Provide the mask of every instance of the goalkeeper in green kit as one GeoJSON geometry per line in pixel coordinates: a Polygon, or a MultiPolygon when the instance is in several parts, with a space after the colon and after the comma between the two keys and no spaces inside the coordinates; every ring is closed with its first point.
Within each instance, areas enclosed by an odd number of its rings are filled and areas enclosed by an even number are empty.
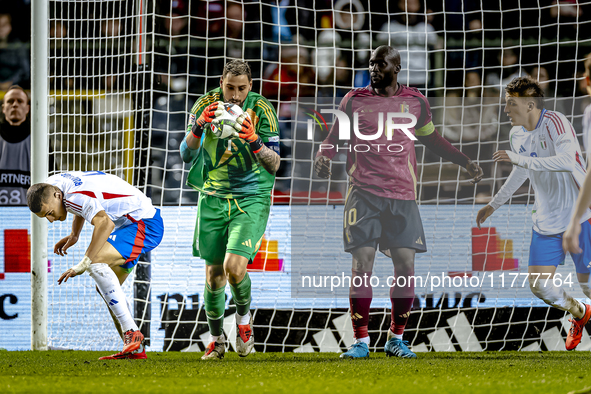
{"type": "Polygon", "coordinates": [[[197,100],[191,111],[187,132],[180,149],[183,162],[192,163],[187,183],[200,192],[192,255],[201,257],[206,263],[206,281],[204,293],[204,302],[211,338],[202,359],[223,359],[225,351],[225,338],[223,332],[223,322],[225,307],[225,286],[228,281],[237,310],[237,327],[236,350],[241,357],[247,356],[255,345],[250,311],[251,291],[251,281],[247,271],[247,264],[256,256],[265,230],[270,210],[272,191],[276,172],[280,166],[278,121],[274,108],[264,97],[251,91],[252,79],[249,64],[240,60],[231,60],[224,67],[219,87],[208,92],[197,100]],[[238,116],[236,127],[238,137],[223,139],[217,137],[210,125],[222,108],[224,102],[240,106],[250,117],[238,116]]]}

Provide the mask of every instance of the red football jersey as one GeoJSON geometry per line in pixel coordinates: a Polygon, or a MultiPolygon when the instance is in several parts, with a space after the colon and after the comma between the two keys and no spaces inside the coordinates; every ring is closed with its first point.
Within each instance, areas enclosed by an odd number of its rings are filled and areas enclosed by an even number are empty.
{"type": "MultiPolygon", "coordinates": [[[[414,141],[400,129],[394,129],[389,141],[387,133],[387,113],[407,113],[416,116],[416,126],[407,129],[409,134],[423,136],[431,134],[435,129],[432,122],[429,102],[417,89],[400,84],[396,94],[391,97],[379,96],[371,86],[353,89],[344,97],[339,106],[339,110],[348,114],[350,121],[350,140],[339,139],[339,121],[335,121],[318,154],[332,159],[339,152],[347,152],[347,172],[350,177],[350,182],[375,195],[398,200],[416,200],[417,168],[414,141]],[[382,135],[374,140],[368,140],[366,136],[377,135],[380,116],[382,112],[382,135]],[[366,138],[361,138],[354,132],[355,122],[355,114],[358,114],[358,132],[366,138]]],[[[402,116],[398,119],[395,115],[391,120],[396,124],[407,124],[411,122],[409,118],[402,116]]]]}

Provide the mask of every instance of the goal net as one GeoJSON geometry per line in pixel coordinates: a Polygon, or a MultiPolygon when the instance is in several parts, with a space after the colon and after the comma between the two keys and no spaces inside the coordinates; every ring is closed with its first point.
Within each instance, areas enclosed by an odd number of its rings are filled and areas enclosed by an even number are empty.
{"type": "MultiPolygon", "coordinates": [[[[416,274],[425,280],[424,287],[417,286],[414,306],[405,334],[415,351],[562,350],[569,325],[566,314],[533,297],[526,282],[534,193],[527,183],[478,230],[475,225],[476,212],[499,190],[512,167],[493,163],[492,152],[509,148],[508,134],[511,127],[503,110],[503,88],[514,76],[531,75],[543,82],[547,108],[564,113],[581,139],[583,111],[589,100],[584,84],[582,61],[590,51],[591,1],[448,2],[409,0],[377,2],[365,0],[304,1],[285,0],[263,1],[63,1],[50,1],[49,60],[49,103],[50,175],[71,170],[100,171],[118,175],[149,195],[162,212],[166,230],[162,244],[141,261],[124,285],[133,314],[149,342],[149,350],[203,351],[209,336],[203,307],[204,261],[191,255],[198,193],[185,185],[189,167],[182,162],[178,149],[185,133],[188,113],[197,97],[218,86],[224,62],[234,58],[247,60],[252,68],[253,91],[263,94],[275,107],[279,120],[281,158],[267,230],[257,257],[250,266],[256,351],[340,352],[353,343],[347,287],[333,282],[351,272],[351,257],[342,246],[343,206],[347,189],[346,150],[335,155],[329,181],[313,174],[313,159],[334,119],[325,114],[325,126],[298,112],[307,98],[319,112],[322,106],[335,108],[349,89],[369,85],[368,61],[371,51],[386,43],[400,49],[402,64],[399,82],[418,88],[429,100],[434,123],[439,133],[483,167],[484,179],[473,186],[464,170],[439,158],[417,143],[417,195],[429,252],[416,256],[416,274]]],[[[121,342],[102,299],[87,274],[57,286],[59,274],[80,260],[90,240],[91,226],[87,225],[79,242],[65,258],[53,255],[53,244],[70,232],[70,220],[49,226],[49,340],[52,347],[101,350],[119,348],[121,342]]],[[[390,320],[388,292],[374,289],[369,328],[373,350],[383,349],[390,320]]],[[[575,297],[582,299],[571,259],[565,265],[558,267],[562,285],[575,297]]],[[[228,287],[224,329],[232,349],[235,336],[235,307],[228,287]]],[[[391,259],[377,253],[374,274],[383,279],[393,274],[391,259]]],[[[586,331],[578,351],[591,349],[591,341],[586,331]]]]}

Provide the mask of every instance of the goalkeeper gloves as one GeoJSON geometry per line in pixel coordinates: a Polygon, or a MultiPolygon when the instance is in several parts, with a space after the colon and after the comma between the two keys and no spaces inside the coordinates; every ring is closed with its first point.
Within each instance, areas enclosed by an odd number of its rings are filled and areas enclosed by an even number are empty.
{"type": "Polygon", "coordinates": [[[254,154],[258,153],[262,150],[263,146],[263,142],[261,138],[256,134],[251,120],[247,117],[241,115],[237,120],[235,127],[238,131],[239,138],[246,140],[250,145],[251,149],[254,154]]]}
{"type": "Polygon", "coordinates": [[[224,104],[221,102],[214,102],[205,108],[198,119],[196,120],[195,125],[191,130],[195,138],[200,138],[203,133],[203,130],[206,125],[212,122],[216,115],[216,111],[219,105],[224,104]]]}

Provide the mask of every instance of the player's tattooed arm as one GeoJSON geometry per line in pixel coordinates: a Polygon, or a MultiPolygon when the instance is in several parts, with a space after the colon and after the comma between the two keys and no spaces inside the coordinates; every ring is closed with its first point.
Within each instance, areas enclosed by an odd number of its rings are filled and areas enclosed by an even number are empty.
{"type": "Polygon", "coordinates": [[[255,155],[261,164],[271,175],[275,175],[280,165],[280,156],[276,152],[264,145],[263,145],[261,150],[257,153],[255,155]]]}

